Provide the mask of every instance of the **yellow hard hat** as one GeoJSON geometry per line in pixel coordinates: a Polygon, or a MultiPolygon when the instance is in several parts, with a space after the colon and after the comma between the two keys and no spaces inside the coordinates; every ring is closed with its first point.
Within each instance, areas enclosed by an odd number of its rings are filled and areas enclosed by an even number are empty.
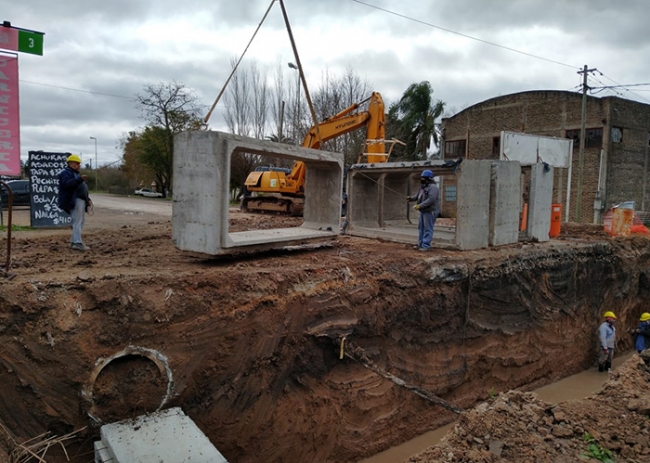
{"type": "Polygon", "coordinates": [[[72,162],[81,163],[81,159],[78,155],[74,154],[71,154],[66,160],[67,163],[72,162]]]}
{"type": "Polygon", "coordinates": [[[608,311],[604,313],[603,317],[605,318],[609,318],[616,319],[616,315],[611,311],[608,311]]]}
{"type": "Polygon", "coordinates": [[[642,314],[640,318],[640,321],[646,321],[650,320],[650,313],[646,312],[642,314]]]}

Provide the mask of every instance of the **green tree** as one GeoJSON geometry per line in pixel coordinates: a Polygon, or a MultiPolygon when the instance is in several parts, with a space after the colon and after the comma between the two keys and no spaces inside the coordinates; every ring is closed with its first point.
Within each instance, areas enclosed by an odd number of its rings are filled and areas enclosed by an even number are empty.
{"type": "Polygon", "coordinates": [[[406,142],[405,157],[411,160],[422,160],[427,159],[427,152],[433,142],[437,148],[439,140],[437,119],[441,117],[444,111],[445,103],[432,97],[434,92],[428,80],[423,82],[411,84],[398,102],[391,105],[387,115],[387,131],[391,135],[386,138],[394,137],[406,142]]]}
{"type": "MultiPolygon", "coordinates": [[[[208,128],[201,117],[202,107],[193,91],[186,89],[182,83],[173,82],[144,86],[144,93],[136,95],[137,105],[141,112],[141,117],[149,124],[140,132],[133,133],[132,147],[134,151],[132,155],[152,172],[163,195],[170,191],[172,186],[173,164],[173,139],[175,134],[185,131],[196,130],[204,130],[208,128]]],[[[129,160],[128,156],[124,156],[125,165],[129,160]]]]}

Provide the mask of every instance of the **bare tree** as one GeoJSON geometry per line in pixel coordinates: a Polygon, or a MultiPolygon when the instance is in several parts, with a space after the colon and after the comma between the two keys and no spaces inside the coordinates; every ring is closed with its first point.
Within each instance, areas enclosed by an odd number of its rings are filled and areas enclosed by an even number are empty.
{"type": "MultiPolygon", "coordinates": [[[[330,117],[369,97],[373,90],[368,81],[360,78],[351,67],[348,67],[343,75],[339,77],[330,75],[326,70],[324,74],[320,86],[314,93],[313,100],[316,112],[320,121],[330,117]]],[[[366,132],[363,128],[335,138],[323,144],[322,150],[344,153],[345,164],[355,163],[365,144],[366,132]]]]}
{"type": "MultiPolygon", "coordinates": [[[[266,72],[260,71],[257,65],[253,64],[247,68],[240,66],[230,81],[228,90],[225,94],[225,101],[226,107],[225,120],[229,130],[235,134],[263,139],[268,129],[269,95],[266,72]]],[[[233,155],[231,162],[231,189],[242,191],[247,175],[264,162],[261,156],[251,153],[240,152],[233,155]]],[[[233,58],[230,66],[235,66],[237,60],[233,58]]]]}
{"type": "Polygon", "coordinates": [[[252,104],[253,114],[252,121],[254,137],[262,140],[266,134],[269,105],[269,95],[266,72],[261,72],[259,68],[255,63],[251,65],[250,73],[252,100],[252,104]]]}
{"type": "MultiPolygon", "coordinates": [[[[250,108],[248,100],[249,96],[248,77],[246,71],[241,68],[231,78],[228,89],[224,96],[224,101],[226,108],[224,118],[230,132],[234,134],[245,136],[249,136],[252,128],[250,113],[250,108]]],[[[235,66],[237,59],[232,57],[231,62],[231,68],[235,66]]]]}
{"type": "Polygon", "coordinates": [[[274,76],[271,101],[271,109],[272,119],[276,128],[274,134],[268,138],[274,138],[277,140],[288,140],[285,136],[285,106],[287,95],[285,87],[284,73],[282,65],[279,63],[274,76]]]}

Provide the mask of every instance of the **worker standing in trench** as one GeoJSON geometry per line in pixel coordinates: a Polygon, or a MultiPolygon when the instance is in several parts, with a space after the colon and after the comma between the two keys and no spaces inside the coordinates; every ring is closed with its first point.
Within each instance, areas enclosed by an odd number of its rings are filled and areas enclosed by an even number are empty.
{"type": "Polygon", "coordinates": [[[434,231],[434,224],[440,212],[439,193],[439,189],[435,182],[433,172],[427,169],[421,173],[421,186],[416,194],[412,196],[407,196],[407,201],[417,201],[414,209],[420,212],[418,227],[418,242],[417,249],[420,251],[429,251],[434,231]]]}
{"type": "Polygon", "coordinates": [[[641,322],[634,332],[636,334],[635,341],[635,348],[639,354],[644,350],[650,348],[650,313],[646,312],[641,315],[640,319],[640,323],[641,322]]]}
{"type": "Polygon", "coordinates": [[[598,331],[599,339],[599,348],[598,370],[599,372],[610,371],[614,353],[616,334],[616,330],[614,324],[617,316],[611,311],[604,312],[605,321],[600,326],[598,331]]]}

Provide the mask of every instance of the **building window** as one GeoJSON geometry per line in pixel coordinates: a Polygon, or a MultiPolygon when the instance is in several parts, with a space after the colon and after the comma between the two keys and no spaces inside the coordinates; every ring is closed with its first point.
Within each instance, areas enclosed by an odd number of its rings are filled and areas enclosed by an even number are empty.
{"type": "Polygon", "coordinates": [[[457,186],[446,186],[445,189],[445,201],[454,202],[456,202],[457,198],[457,186]]]}
{"type": "Polygon", "coordinates": [[[500,155],[500,137],[493,137],[492,146],[492,156],[498,158],[500,155]]]}
{"type": "Polygon", "coordinates": [[[445,158],[454,158],[465,157],[466,147],[466,140],[458,140],[454,141],[447,141],[445,144],[445,158]]]}
{"type": "Polygon", "coordinates": [[[611,141],[614,143],[621,143],[623,140],[623,129],[618,127],[612,127],[611,130],[611,141]]]}
{"type": "MultiPolygon", "coordinates": [[[[590,128],[585,131],[586,135],[585,140],[585,148],[602,148],[602,140],[603,128],[590,128]]],[[[575,130],[567,130],[566,134],[566,138],[573,139],[574,148],[579,148],[580,142],[580,128],[575,130]]]]}

